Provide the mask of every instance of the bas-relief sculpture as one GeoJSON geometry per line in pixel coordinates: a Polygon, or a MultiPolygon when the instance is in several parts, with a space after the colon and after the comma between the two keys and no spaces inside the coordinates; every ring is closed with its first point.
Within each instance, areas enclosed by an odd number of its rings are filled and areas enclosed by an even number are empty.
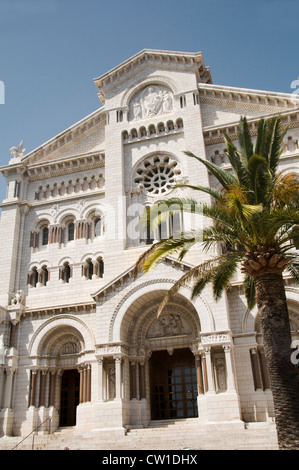
{"type": "Polygon", "coordinates": [[[159,337],[174,336],[187,333],[186,328],[183,324],[182,320],[180,316],[176,314],[170,314],[168,315],[163,315],[157,320],[154,323],[150,328],[147,337],[150,338],[159,337]]]}
{"type": "Polygon", "coordinates": [[[151,85],[147,87],[137,94],[130,104],[130,116],[132,116],[132,120],[138,120],[144,118],[158,115],[171,112],[173,109],[173,96],[172,92],[165,87],[151,85]]]}

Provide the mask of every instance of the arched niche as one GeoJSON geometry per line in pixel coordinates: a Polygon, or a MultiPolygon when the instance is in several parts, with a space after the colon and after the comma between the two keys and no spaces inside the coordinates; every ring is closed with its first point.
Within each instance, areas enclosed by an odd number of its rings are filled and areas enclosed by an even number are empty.
{"type": "Polygon", "coordinates": [[[87,350],[93,350],[94,348],[95,341],[91,332],[85,323],[71,315],[62,315],[58,318],[52,318],[42,324],[34,334],[29,346],[29,354],[32,356],[38,356],[45,355],[56,356],[73,353],[78,354],[87,350]]]}

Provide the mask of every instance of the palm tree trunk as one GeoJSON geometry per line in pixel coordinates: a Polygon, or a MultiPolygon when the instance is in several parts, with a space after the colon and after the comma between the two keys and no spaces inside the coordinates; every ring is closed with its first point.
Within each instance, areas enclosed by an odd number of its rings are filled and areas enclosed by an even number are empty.
{"type": "Polygon", "coordinates": [[[257,302],[266,360],[269,374],[271,389],[274,403],[278,442],[279,448],[283,450],[299,449],[299,375],[294,365],[291,361],[291,337],[287,304],[282,274],[275,272],[268,272],[256,278],[255,283],[257,302]]]}

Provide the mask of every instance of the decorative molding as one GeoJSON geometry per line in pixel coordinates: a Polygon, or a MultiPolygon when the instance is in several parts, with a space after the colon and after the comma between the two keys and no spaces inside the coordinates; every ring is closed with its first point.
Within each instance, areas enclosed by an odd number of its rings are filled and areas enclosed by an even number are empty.
{"type": "Polygon", "coordinates": [[[231,337],[230,332],[217,332],[219,333],[206,334],[202,334],[201,337],[201,344],[204,345],[220,344],[227,343],[231,343],[231,337]]]}
{"type": "Polygon", "coordinates": [[[61,176],[68,174],[81,172],[97,168],[103,168],[105,165],[105,157],[103,152],[94,152],[85,154],[77,155],[58,160],[38,163],[28,165],[27,169],[29,182],[34,181],[61,176]]]}
{"type": "MultiPolygon", "coordinates": [[[[225,143],[223,133],[227,133],[232,140],[238,140],[238,131],[239,121],[216,126],[203,127],[203,134],[205,145],[207,146],[225,143]]],[[[276,108],[276,112],[268,115],[259,116],[252,118],[248,118],[248,123],[250,128],[250,132],[252,137],[256,136],[259,122],[261,118],[270,118],[280,114],[283,120],[283,129],[292,129],[299,128],[299,111],[290,111],[280,112],[276,108]]]]}
{"type": "Polygon", "coordinates": [[[99,91],[99,96],[102,102],[105,103],[105,91],[110,88],[115,86],[116,82],[120,82],[129,76],[136,75],[136,68],[141,68],[153,64],[160,67],[160,69],[164,67],[176,67],[176,69],[184,68],[185,71],[188,68],[198,72],[198,77],[200,82],[209,83],[212,81],[209,68],[205,66],[201,52],[193,53],[178,52],[158,50],[145,49],[128,59],[108,72],[93,80],[99,91]]]}

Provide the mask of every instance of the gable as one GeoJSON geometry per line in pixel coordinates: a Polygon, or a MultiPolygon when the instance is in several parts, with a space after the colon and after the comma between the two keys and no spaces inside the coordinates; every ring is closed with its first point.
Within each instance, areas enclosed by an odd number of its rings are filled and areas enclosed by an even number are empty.
{"type": "Polygon", "coordinates": [[[103,104],[105,101],[105,96],[107,91],[117,87],[126,80],[134,79],[138,73],[145,69],[153,67],[160,70],[171,70],[184,71],[191,70],[195,72],[197,77],[197,82],[212,83],[211,75],[209,68],[205,66],[201,52],[196,53],[168,51],[148,49],[144,49],[100,77],[93,79],[98,91],[98,95],[103,104]]]}
{"type": "Polygon", "coordinates": [[[21,160],[27,167],[47,163],[53,163],[69,159],[76,156],[83,156],[99,152],[103,152],[105,147],[105,117],[104,108],[96,110],[96,111],[41,145],[23,157],[21,160]]]}
{"type": "MultiPolygon", "coordinates": [[[[119,275],[95,293],[91,294],[91,297],[98,301],[103,298],[107,296],[109,292],[113,291],[119,286],[123,287],[128,282],[134,282],[134,274],[135,264],[129,268],[125,271],[119,275]]],[[[182,272],[190,269],[194,266],[184,261],[179,261],[169,256],[165,258],[162,262],[163,263],[171,264],[173,268],[179,269],[182,272]]]]}

